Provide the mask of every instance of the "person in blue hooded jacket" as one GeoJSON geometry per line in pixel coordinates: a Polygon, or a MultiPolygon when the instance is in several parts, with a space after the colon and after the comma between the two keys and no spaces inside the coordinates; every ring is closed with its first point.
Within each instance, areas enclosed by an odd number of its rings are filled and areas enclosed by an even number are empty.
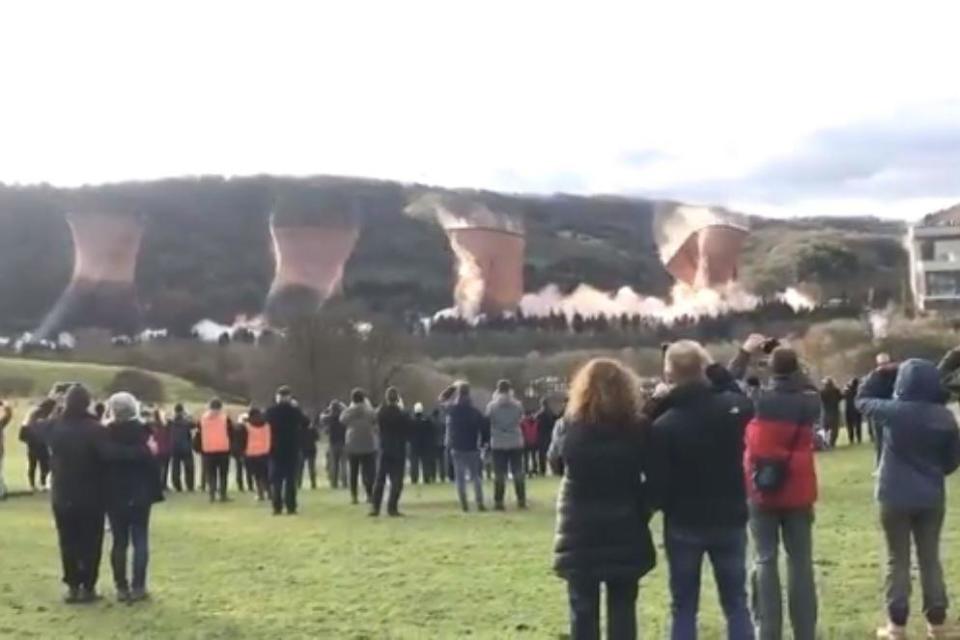
{"type": "Polygon", "coordinates": [[[887,545],[888,563],[885,598],[889,623],[878,631],[877,638],[903,638],[908,617],[911,586],[911,536],[916,547],[923,594],[923,607],[931,638],[950,638],[945,627],[948,602],[940,555],[940,542],[945,513],[945,477],[960,467],[960,432],[953,414],[945,405],[948,395],[941,382],[941,371],[928,360],[910,359],[899,365],[890,364],[879,367],[864,380],[857,395],[856,406],[875,425],[880,451],[879,471],[877,475],[876,497],[880,507],[880,518],[887,545]]]}

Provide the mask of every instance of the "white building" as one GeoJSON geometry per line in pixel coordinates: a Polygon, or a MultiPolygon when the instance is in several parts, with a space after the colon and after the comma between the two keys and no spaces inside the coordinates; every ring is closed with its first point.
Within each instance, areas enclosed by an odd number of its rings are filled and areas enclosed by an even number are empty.
{"type": "Polygon", "coordinates": [[[960,204],[948,209],[927,216],[920,222],[910,227],[908,238],[908,248],[910,255],[910,269],[911,287],[916,308],[921,311],[930,310],[960,309],[960,204]]]}

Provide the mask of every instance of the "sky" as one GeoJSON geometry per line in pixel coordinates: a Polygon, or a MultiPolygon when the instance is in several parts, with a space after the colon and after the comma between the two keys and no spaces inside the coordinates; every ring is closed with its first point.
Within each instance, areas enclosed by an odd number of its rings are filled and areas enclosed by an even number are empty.
{"type": "Polygon", "coordinates": [[[763,215],[874,215],[911,219],[960,201],[960,74],[956,26],[960,21],[960,2],[795,1],[647,2],[500,0],[360,0],[317,2],[32,0],[0,3],[0,182],[72,185],[199,174],[341,174],[523,192],[617,193],[722,205],[763,215]]]}

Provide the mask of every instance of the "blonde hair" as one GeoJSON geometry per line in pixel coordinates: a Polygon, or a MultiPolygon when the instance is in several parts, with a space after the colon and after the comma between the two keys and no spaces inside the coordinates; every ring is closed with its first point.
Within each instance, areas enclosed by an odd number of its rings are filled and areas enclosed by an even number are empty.
{"type": "Polygon", "coordinates": [[[569,400],[564,419],[572,423],[620,427],[635,426],[639,424],[641,407],[640,384],[639,377],[617,360],[598,358],[588,362],[574,375],[569,392],[569,400]]]}
{"type": "Polygon", "coordinates": [[[700,343],[690,340],[681,340],[671,344],[666,351],[664,361],[664,372],[669,381],[676,383],[685,383],[704,379],[707,366],[713,361],[710,355],[700,343]]]}

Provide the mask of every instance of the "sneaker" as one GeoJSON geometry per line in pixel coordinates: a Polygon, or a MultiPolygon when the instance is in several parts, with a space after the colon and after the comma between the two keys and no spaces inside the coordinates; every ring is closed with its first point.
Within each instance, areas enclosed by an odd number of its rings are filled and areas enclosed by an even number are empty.
{"type": "Polygon", "coordinates": [[[876,635],[877,640],[906,640],[906,627],[896,625],[890,622],[888,624],[878,629],[876,635]]]}
{"type": "Polygon", "coordinates": [[[496,503],[498,504],[495,504],[494,509],[495,511],[502,512],[506,510],[504,504],[500,503],[496,503]]]}
{"type": "Polygon", "coordinates": [[[396,518],[398,517],[402,517],[405,515],[397,510],[392,510],[394,511],[388,511],[388,516],[396,518]]]}
{"type": "Polygon", "coordinates": [[[374,509],[368,513],[369,518],[370,517],[379,517],[380,513],[378,510],[374,509]]]}
{"type": "Polygon", "coordinates": [[[960,640],[960,629],[947,624],[935,625],[928,623],[928,629],[927,636],[928,640],[960,640]]]}
{"type": "Polygon", "coordinates": [[[487,510],[484,504],[480,503],[477,507],[478,512],[486,512],[487,510]]]}
{"type": "Polygon", "coordinates": [[[131,597],[131,592],[128,590],[130,589],[118,587],[116,597],[118,602],[122,603],[126,603],[130,601],[131,597]]]}
{"type": "Polygon", "coordinates": [[[149,593],[145,589],[141,588],[136,588],[131,591],[129,598],[129,602],[132,603],[141,602],[149,599],[149,593]]]}
{"type": "Polygon", "coordinates": [[[80,593],[78,587],[69,587],[67,593],[63,596],[63,600],[65,604],[77,604],[79,600],[80,593]]]}
{"type": "Polygon", "coordinates": [[[518,509],[521,510],[527,510],[528,508],[527,503],[525,502],[519,502],[518,505],[518,509]]]}

